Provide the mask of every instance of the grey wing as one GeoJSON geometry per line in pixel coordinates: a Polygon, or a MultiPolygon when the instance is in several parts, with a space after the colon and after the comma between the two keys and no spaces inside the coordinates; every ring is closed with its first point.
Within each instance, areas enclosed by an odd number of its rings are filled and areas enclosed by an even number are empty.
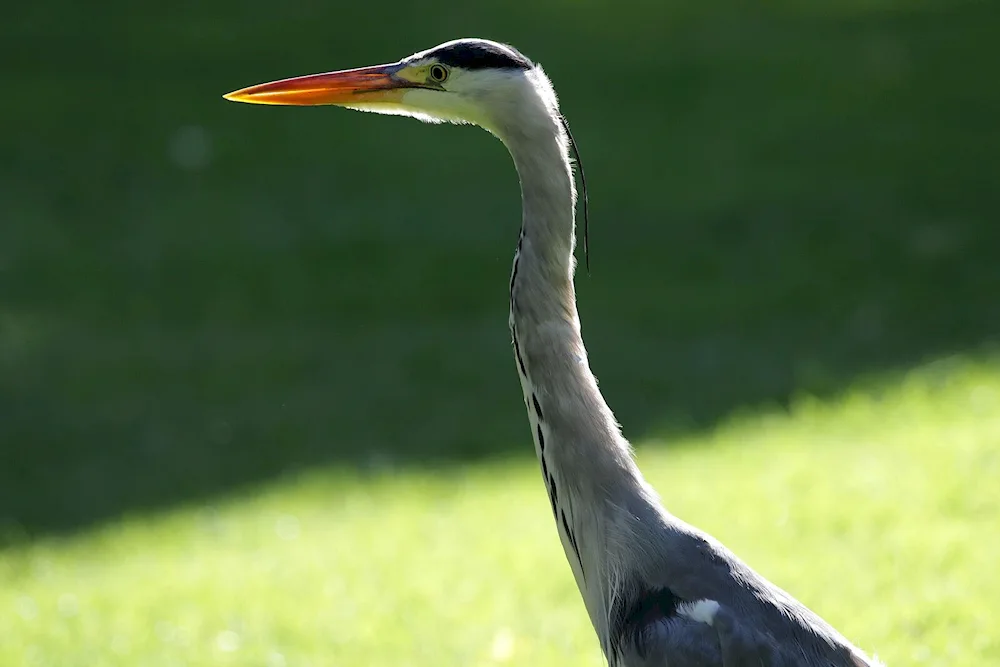
{"type": "Polygon", "coordinates": [[[621,653],[611,657],[608,667],[722,667],[724,663],[718,638],[710,626],[685,619],[675,619],[644,628],[641,637],[636,637],[636,641],[626,643],[621,648],[621,653]]]}
{"type": "Polygon", "coordinates": [[[636,637],[624,647],[624,652],[615,657],[611,663],[612,667],[796,667],[809,664],[828,664],[809,662],[795,652],[789,653],[770,635],[745,626],[728,608],[716,604],[699,603],[710,608],[710,616],[701,611],[693,614],[694,618],[680,615],[658,621],[641,629],[636,637]]]}
{"type": "Polygon", "coordinates": [[[642,522],[648,529],[659,522],[659,529],[646,532],[645,537],[655,536],[655,543],[643,544],[637,552],[647,557],[631,559],[632,571],[625,575],[609,620],[609,654],[619,661],[610,661],[613,667],[858,667],[874,664],[829,624],[785,592],[767,581],[714,539],[665,513],[654,516],[645,515],[642,522]]]}

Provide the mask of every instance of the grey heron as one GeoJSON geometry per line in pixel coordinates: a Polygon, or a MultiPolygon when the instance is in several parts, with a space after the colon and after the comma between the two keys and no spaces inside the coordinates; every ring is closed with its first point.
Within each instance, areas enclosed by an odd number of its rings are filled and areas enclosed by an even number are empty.
{"type": "Polygon", "coordinates": [[[561,543],[607,661],[613,667],[858,667],[879,665],[816,614],[753,570],[717,540],[669,513],[637,467],[631,450],[591,371],[582,337],[574,287],[576,185],[569,150],[575,147],[551,82],[541,67],[510,46],[482,39],[459,39],[417,53],[389,64],[298,77],[248,87],[225,95],[231,101],[277,105],[333,105],[379,113],[411,116],[427,122],[471,123],[487,130],[504,142],[516,167],[522,191],[522,220],[510,278],[509,324],[515,361],[537,456],[561,543]]]}

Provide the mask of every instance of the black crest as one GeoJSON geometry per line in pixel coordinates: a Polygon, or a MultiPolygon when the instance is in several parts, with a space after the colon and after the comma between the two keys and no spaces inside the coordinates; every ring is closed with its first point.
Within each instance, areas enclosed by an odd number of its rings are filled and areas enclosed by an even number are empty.
{"type": "Polygon", "coordinates": [[[425,54],[428,57],[433,57],[443,64],[453,67],[469,70],[494,69],[509,69],[528,70],[535,66],[529,59],[512,47],[483,40],[469,39],[456,41],[444,45],[425,54]]]}

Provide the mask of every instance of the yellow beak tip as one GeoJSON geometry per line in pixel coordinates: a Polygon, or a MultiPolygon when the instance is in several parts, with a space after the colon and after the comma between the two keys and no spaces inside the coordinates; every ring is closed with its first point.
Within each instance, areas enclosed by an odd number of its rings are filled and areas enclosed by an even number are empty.
{"type": "Polygon", "coordinates": [[[348,102],[387,102],[400,96],[407,83],[399,81],[395,76],[399,69],[398,63],[296,77],[251,86],[222,95],[225,100],[253,104],[296,106],[343,105],[348,102]]]}

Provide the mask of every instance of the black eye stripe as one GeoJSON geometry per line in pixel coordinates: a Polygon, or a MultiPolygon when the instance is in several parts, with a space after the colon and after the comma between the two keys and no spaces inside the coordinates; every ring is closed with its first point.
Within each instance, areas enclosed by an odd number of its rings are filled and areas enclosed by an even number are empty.
{"type": "Polygon", "coordinates": [[[526,70],[531,69],[534,65],[529,59],[512,47],[475,40],[467,40],[453,43],[426,54],[437,59],[441,63],[451,67],[458,67],[466,70],[489,69],[511,69],[526,70]]]}

